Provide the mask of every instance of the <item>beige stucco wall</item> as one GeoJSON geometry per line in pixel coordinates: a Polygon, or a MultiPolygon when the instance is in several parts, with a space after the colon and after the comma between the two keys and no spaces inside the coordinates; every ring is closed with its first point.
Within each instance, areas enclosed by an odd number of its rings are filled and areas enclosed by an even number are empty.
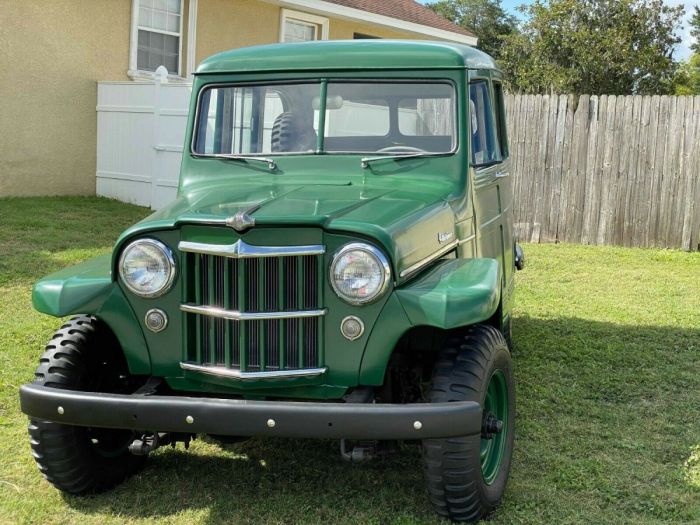
{"type": "Polygon", "coordinates": [[[334,40],[343,39],[353,39],[355,33],[359,33],[385,39],[424,39],[427,37],[411,33],[393,30],[382,27],[345,20],[329,18],[329,38],[334,40]]]}
{"type": "Polygon", "coordinates": [[[131,0],[66,0],[24,1],[3,1],[0,6],[0,51],[3,67],[0,83],[0,112],[2,123],[0,130],[0,195],[95,194],[96,80],[103,79],[125,80],[128,65],[131,0]]]}
{"type": "MultiPolygon", "coordinates": [[[[279,38],[281,17],[281,7],[257,0],[199,0],[198,5],[196,63],[215,53],[234,48],[278,42],[279,38]]],[[[329,17],[329,39],[352,39],[355,32],[382,38],[405,38],[422,39],[420,35],[403,31],[398,31],[372,25],[329,17]]]]}
{"type": "Polygon", "coordinates": [[[278,42],[279,38],[280,10],[278,6],[255,0],[198,0],[196,62],[198,63],[212,54],[234,48],[278,42]]]}

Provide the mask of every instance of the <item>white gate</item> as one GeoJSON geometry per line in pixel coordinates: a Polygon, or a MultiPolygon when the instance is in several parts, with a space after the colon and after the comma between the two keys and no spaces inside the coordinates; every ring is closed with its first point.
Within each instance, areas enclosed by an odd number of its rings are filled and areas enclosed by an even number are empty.
{"type": "Polygon", "coordinates": [[[96,194],[155,209],[161,208],[176,196],[192,83],[164,83],[161,79],[154,82],[98,82],[97,105],[97,149],[96,194]]]}

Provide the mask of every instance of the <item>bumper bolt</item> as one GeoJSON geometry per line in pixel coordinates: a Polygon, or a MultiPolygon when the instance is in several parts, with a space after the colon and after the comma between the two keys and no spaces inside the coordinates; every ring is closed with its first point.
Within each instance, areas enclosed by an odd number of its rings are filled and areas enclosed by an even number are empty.
{"type": "Polygon", "coordinates": [[[419,430],[422,428],[422,424],[421,421],[415,421],[413,424],[413,426],[415,430],[419,430]]]}
{"type": "Polygon", "coordinates": [[[188,415],[185,419],[186,423],[191,424],[195,423],[194,422],[194,418],[190,415],[188,415]]]}
{"type": "Polygon", "coordinates": [[[63,415],[65,412],[64,408],[62,406],[58,406],[57,411],[57,412],[59,415],[63,415]]]}
{"type": "Polygon", "coordinates": [[[275,420],[273,419],[268,419],[267,422],[267,426],[270,428],[274,428],[276,424],[275,420]]]}

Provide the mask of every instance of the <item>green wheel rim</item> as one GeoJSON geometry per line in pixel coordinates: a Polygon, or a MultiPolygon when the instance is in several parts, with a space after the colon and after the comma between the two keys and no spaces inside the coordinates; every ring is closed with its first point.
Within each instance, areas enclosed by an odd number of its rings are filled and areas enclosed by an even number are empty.
{"type": "Polygon", "coordinates": [[[500,370],[496,370],[490,378],[483,406],[484,413],[490,412],[499,420],[503,422],[502,432],[496,434],[490,439],[481,439],[480,456],[482,476],[487,485],[491,485],[496,479],[504,456],[506,439],[508,431],[508,389],[504,373],[500,370]]]}

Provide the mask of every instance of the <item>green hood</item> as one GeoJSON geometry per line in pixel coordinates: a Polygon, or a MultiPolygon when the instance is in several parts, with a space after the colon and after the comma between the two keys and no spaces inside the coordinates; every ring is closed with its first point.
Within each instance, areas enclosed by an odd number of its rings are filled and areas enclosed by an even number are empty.
{"type": "Polygon", "coordinates": [[[321,228],[328,232],[352,234],[373,240],[381,245],[389,256],[397,276],[406,269],[447,246],[456,239],[454,228],[455,216],[447,200],[452,186],[436,180],[428,192],[425,184],[421,188],[400,189],[353,183],[348,180],[338,179],[325,184],[314,182],[293,182],[264,184],[257,178],[251,181],[237,180],[235,185],[230,182],[203,185],[182,194],[168,206],[125,231],[117,242],[115,258],[123,242],[134,236],[144,234],[149,231],[176,228],[182,224],[201,223],[224,224],[225,220],[239,212],[247,211],[255,220],[255,226],[305,226],[321,228]]]}

